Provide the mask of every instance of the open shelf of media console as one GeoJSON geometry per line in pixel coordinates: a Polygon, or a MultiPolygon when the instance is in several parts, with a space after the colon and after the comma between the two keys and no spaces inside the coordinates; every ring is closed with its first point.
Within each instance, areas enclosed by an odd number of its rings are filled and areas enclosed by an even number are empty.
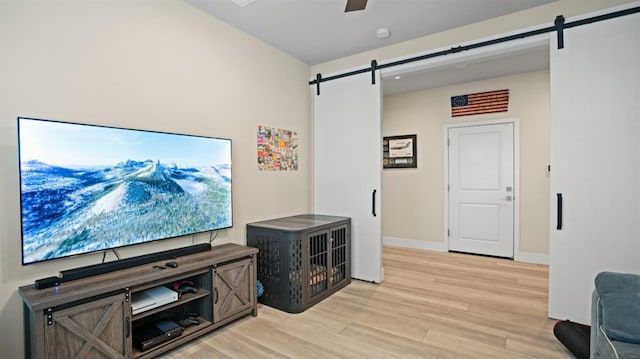
{"type": "Polygon", "coordinates": [[[248,314],[257,315],[256,284],[256,248],[232,244],[225,244],[212,247],[213,250],[176,258],[179,267],[160,270],[153,268],[157,265],[164,266],[165,260],[63,283],[56,287],[38,290],[32,285],[20,287],[19,292],[23,299],[25,334],[25,358],[51,359],[79,357],[133,358],[138,359],[151,358],[203,335],[248,314]],[[182,294],[178,300],[149,310],[132,315],[131,298],[133,294],[159,286],[172,287],[175,282],[190,281],[198,292],[182,294]],[[185,326],[182,334],[149,349],[143,351],[135,345],[134,337],[137,330],[147,323],[162,320],[178,321],[191,316],[198,323],[185,326]]]}

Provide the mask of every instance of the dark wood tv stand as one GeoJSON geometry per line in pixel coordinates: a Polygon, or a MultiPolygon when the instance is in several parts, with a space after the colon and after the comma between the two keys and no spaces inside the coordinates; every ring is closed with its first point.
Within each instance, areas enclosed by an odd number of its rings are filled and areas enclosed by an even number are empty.
{"type": "Polygon", "coordinates": [[[174,260],[179,264],[177,268],[153,269],[155,265],[165,266],[165,260],[63,283],[56,287],[39,290],[33,285],[20,287],[19,292],[24,302],[25,358],[104,358],[151,358],[212,331],[221,326],[249,314],[257,315],[255,255],[259,252],[255,248],[232,244],[215,245],[210,251],[180,257],[174,260]],[[178,300],[153,309],[132,315],[131,300],[133,295],[151,288],[162,286],[172,287],[174,283],[186,282],[193,285],[197,292],[184,292],[178,300]],[[177,323],[191,315],[196,315],[197,323],[192,323],[183,330],[182,334],[143,351],[138,348],[134,339],[143,325],[170,319],[177,323]]]}

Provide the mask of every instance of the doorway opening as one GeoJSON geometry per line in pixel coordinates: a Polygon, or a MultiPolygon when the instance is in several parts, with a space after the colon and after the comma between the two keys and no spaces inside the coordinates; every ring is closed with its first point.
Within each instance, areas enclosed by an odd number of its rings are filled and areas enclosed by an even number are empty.
{"type": "MultiPolygon", "coordinates": [[[[385,98],[383,108],[383,136],[390,136],[418,132],[418,151],[420,159],[417,170],[385,171],[384,176],[384,244],[427,250],[449,251],[448,222],[449,210],[446,201],[446,174],[442,174],[444,160],[442,137],[443,126],[454,121],[425,121],[425,117],[418,118],[417,109],[425,109],[426,117],[443,112],[442,100],[464,92],[447,94],[447,89],[456,87],[468,89],[462,91],[482,91],[487,89],[479,87],[480,81],[487,84],[502,84],[506,81],[517,81],[515,89],[520,86],[519,93],[545,94],[548,89],[549,74],[548,70],[549,36],[543,35],[538,37],[519,40],[481,49],[411,64],[381,70],[385,98]],[[425,88],[418,88],[405,93],[388,93],[396,77],[447,80],[454,76],[439,76],[441,72],[452,74],[476,68],[474,64],[487,63],[493,61],[499,64],[507,73],[494,72],[489,78],[456,79],[453,83],[430,82],[425,88]],[[510,71],[515,68],[508,65],[509,59],[516,63],[525,57],[545,58],[545,62],[540,67],[515,73],[510,71]],[[387,121],[388,115],[403,119],[401,123],[394,125],[387,121]],[[410,184],[419,182],[424,187],[405,189],[410,184]],[[411,211],[403,211],[411,202],[416,204],[411,211]],[[424,90],[428,90],[428,97],[419,97],[424,90]],[[405,105],[413,106],[414,110],[403,109],[405,105]]],[[[528,186],[525,193],[528,207],[532,202],[534,206],[526,210],[524,247],[520,246],[519,193],[512,194],[514,212],[512,250],[500,255],[520,261],[542,264],[548,264],[548,255],[544,252],[549,245],[543,241],[547,238],[548,209],[538,192],[544,192],[548,179],[548,159],[544,155],[548,150],[532,151],[531,144],[538,143],[543,147],[548,140],[532,141],[530,136],[543,136],[547,133],[545,121],[534,121],[530,118],[547,119],[548,103],[542,103],[547,96],[536,96],[536,106],[520,103],[524,124],[528,132],[524,138],[526,161],[523,174],[535,178],[526,182],[534,185],[535,201],[530,201],[532,192],[528,186]],[[531,237],[542,239],[532,241],[531,237]],[[522,247],[526,251],[520,254],[522,247]]],[[[456,124],[470,125],[469,119],[460,119],[456,124]]],[[[481,120],[496,117],[482,116],[481,120]]],[[[501,119],[493,122],[505,122],[509,120],[501,119]]],[[[512,191],[519,191],[514,183],[512,191]]],[[[517,109],[511,116],[520,114],[517,109]]],[[[487,72],[480,71],[484,77],[487,72]]]]}

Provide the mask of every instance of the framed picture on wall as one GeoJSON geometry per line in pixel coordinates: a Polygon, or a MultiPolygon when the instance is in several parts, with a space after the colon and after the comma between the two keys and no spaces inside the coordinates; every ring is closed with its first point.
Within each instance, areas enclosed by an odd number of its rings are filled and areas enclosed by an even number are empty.
{"type": "Polygon", "coordinates": [[[414,135],[391,136],[383,137],[383,169],[392,168],[417,168],[417,135],[413,134],[414,135]]]}

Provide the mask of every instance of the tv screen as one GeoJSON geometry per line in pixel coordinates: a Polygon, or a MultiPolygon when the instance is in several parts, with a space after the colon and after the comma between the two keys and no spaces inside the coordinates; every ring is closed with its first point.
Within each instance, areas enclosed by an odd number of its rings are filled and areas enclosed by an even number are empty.
{"type": "Polygon", "coordinates": [[[22,263],[26,264],[169,238],[232,227],[231,140],[227,139],[109,127],[27,118],[18,118],[18,144],[20,179],[22,246],[22,263]]]}

